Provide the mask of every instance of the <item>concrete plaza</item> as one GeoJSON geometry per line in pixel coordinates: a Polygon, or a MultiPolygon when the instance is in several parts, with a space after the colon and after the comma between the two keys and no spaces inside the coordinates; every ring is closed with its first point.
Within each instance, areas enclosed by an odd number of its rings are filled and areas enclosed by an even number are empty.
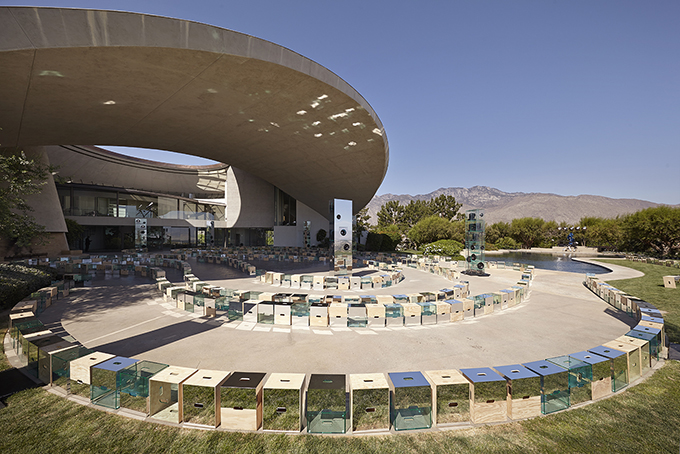
{"type": "MultiPolygon", "coordinates": [[[[176,309],[171,302],[165,302],[148,278],[134,277],[110,278],[96,277],[90,287],[76,288],[71,297],[57,302],[39,317],[54,331],[63,329],[87,347],[108,353],[180,366],[228,371],[293,372],[306,373],[359,373],[449,369],[505,365],[538,360],[585,350],[621,336],[637,323],[634,319],[606,304],[582,285],[585,275],[536,269],[530,299],[515,307],[485,316],[445,324],[403,327],[375,328],[311,328],[231,322],[224,317],[212,319],[176,309]]],[[[226,267],[192,262],[194,274],[211,284],[237,289],[275,292],[292,290],[265,285],[237,271],[226,267]]],[[[403,294],[447,288],[456,283],[426,272],[405,268],[405,281],[393,287],[366,291],[325,291],[334,294],[403,294]]],[[[465,276],[473,295],[500,290],[515,284],[520,278],[520,272],[509,270],[491,270],[491,277],[465,276]]],[[[640,276],[639,272],[614,265],[606,265],[614,271],[601,277],[607,281],[640,276]]],[[[179,272],[168,270],[168,280],[182,282],[179,272]]],[[[295,292],[315,294],[322,292],[302,291],[295,292]]],[[[273,271],[278,262],[270,262],[273,271]]]]}

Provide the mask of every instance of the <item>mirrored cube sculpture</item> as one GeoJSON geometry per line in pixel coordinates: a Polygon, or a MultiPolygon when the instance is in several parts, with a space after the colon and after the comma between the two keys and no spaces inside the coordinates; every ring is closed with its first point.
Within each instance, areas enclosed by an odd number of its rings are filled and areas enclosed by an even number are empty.
{"type": "Polygon", "coordinates": [[[439,300],[435,303],[436,305],[436,312],[437,310],[436,319],[436,323],[440,324],[447,323],[451,322],[451,310],[452,306],[447,302],[443,300],[439,300]]]}
{"type": "Polygon", "coordinates": [[[586,402],[592,399],[592,365],[574,357],[573,356],[562,356],[549,358],[546,360],[567,370],[569,374],[569,384],[570,404],[571,406],[586,402]]]}
{"type": "Polygon", "coordinates": [[[16,347],[15,350],[17,354],[17,358],[22,366],[27,366],[31,350],[32,343],[40,339],[50,337],[54,335],[53,331],[47,330],[44,326],[36,327],[19,330],[17,337],[16,347]]]}
{"type": "Polygon", "coordinates": [[[503,294],[504,294],[504,300],[505,308],[509,307],[513,307],[515,304],[515,292],[512,290],[508,289],[504,289],[499,292],[503,294]]]}
{"type": "Polygon", "coordinates": [[[71,360],[70,365],[70,372],[68,388],[69,393],[90,399],[90,387],[92,382],[91,367],[115,357],[115,355],[99,352],[92,352],[87,355],[71,360]]]}
{"type": "Polygon", "coordinates": [[[243,322],[253,323],[257,323],[258,319],[258,304],[261,303],[257,300],[251,299],[250,300],[244,301],[242,306],[243,318],[243,322]]]}
{"type": "Polygon", "coordinates": [[[274,302],[266,302],[262,301],[258,304],[257,308],[258,314],[257,318],[258,323],[267,324],[274,324],[274,302]]]}
{"type": "Polygon", "coordinates": [[[651,358],[649,342],[648,341],[627,336],[624,335],[614,340],[615,341],[636,346],[638,348],[640,355],[640,360],[641,376],[651,369],[651,358]]]}
{"type": "Polygon", "coordinates": [[[628,356],[625,352],[604,346],[598,346],[588,350],[589,352],[594,353],[607,358],[610,360],[612,383],[612,392],[616,392],[627,386],[629,382],[628,373],[628,356]]]}
{"type": "Polygon", "coordinates": [[[385,304],[385,314],[386,326],[404,326],[404,309],[402,305],[398,303],[394,302],[394,303],[385,304]]]}
{"type": "Polygon", "coordinates": [[[422,373],[414,371],[415,372],[402,372],[388,373],[391,395],[390,404],[391,422],[394,429],[398,431],[428,428],[432,426],[432,407],[433,401],[431,385],[422,373]]]}
{"type": "Polygon", "coordinates": [[[95,405],[101,406],[112,409],[116,409],[120,408],[120,389],[118,385],[120,385],[119,374],[122,370],[139,361],[134,359],[117,356],[108,360],[92,366],[91,371],[92,379],[90,400],[95,405]]]}
{"type": "MultiPolygon", "coordinates": [[[[314,282],[314,276],[308,275],[302,275],[301,277],[300,284],[300,288],[303,289],[311,290],[314,282]]],[[[323,285],[323,281],[321,281],[320,283],[321,287],[323,285]]],[[[291,286],[294,288],[296,287],[291,286]]]]}
{"type": "Polygon", "coordinates": [[[84,347],[76,344],[75,346],[67,348],[63,350],[57,351],[51,354],[51,384],[61,388],[67,392],[69,391],[70,379],[70,369],[71,361],[93,353],[93,350],[84,347]]]}
{"type": "Polygon", "coordinates": [[[403,308],[404,320],[404,325],[408,326],[411,325],[421,325],[421,306],[417,303],[411,302],[400,304],[403,308]]]}
{"type": "Polygon", "coordinates": [[[370,276],[363,276],[360,281],[361,283],[361,289],[372,289],[373,285],[372,280],[370,276]]]}
{"type": "Polygon", "coordinates": [[[311,374],[309,385],[307,390],[306,409],[307,431],[311,433],[345,433],[347,428],[348,412],[346,390],[346,375],[328,374],[311,374]]]}
{"type": "Polygon", "coordinates": [[[311,303],[310,308],[310,318],[309,322],[311,327],[327,327],[329,324],[329,310],[328,305],[324,302],[319,301],[311,303]]]}
{"type": "Polygon", "coordinates": [[[27,343],[27,346],[24,352],[26,359],[24,370],[34,378],[39,378],[39,363],[40,349],[56,344],[66,345],[62,338],[52,333],[48,334],[48,335],[30,339],[27,343]]]}
{"type": "Polygon", "coordinates": [[[155,375],[168,367],[168,365],[160,363],[145,360],[141,360],[126,367],[119,372],[117,378],[117,387],[120,391],[120,407],[144,413],[149,415],[149,380],[155,375]]]}
{"type": "Polygon", "coordinates": [[[310,304],[308,301],[297,298],[296,301],[291,303],[291,322],[293,326],[303,326],[305,327],[310,325],[310,304]]]}
{"type": "Polygon", "coordinates": [[[358,276],[354,276],[350,277],[350,287],[351,289],[356,291],[362,289],[362,278],[358,276]]]}
{"type": "Polygon", "coordinates": [[[274,323],[276,325],[285,325],[290,326],[292,322],[292,302],[275,302],[274,311],[275,312],[274,323]]]}
{"type": "Polygon", "coordinates": [[[234,301],[230,301],[228,304],[227,316],[229,320],[234,322],[239,321],[243,321],[243,302],[239,300],[234,301]]]}
{"type": "Polygon", "coordinates": [[[507,294],[506,294],[502,292],[495,292],[491,295],[493,295],[493,303],[494,305],[493,310],[495,311],[499,311],[507,308],[507,294]]]}
{"type": "Polygon", "coordinates": [[[666,348],[665,343],[665,333],[664,326],[658,324],[641,321],[640,323],[633,328],[633,330],[649,334],[653,334],[655,336],[657,345],[658,345],[659,355],[662,357],[666,357],[665,352],[666,348]]]}
{"type": "Polygon", "coordinates": [[[365,328],[368,324],[368,318],[366,304],[356,301],[348,304],[347,326],[357,328],[365,328]]]}
{"type": "Polygon", "coordinates": [[[174,366],[169,366],[153,376],[149,380],[149,414],[153,418],[173,423],[181,423],[183,406],[181,405],[179,388],[184,381],[197,371],[196,369],[174,366]]]}
{"type": "Polygon", "coordinates": [[[603,344],[603,346],[609,348],[626,353],[627,371],[628,382],[634,381],[640,378],[641,374],[641,368],[640,351],[639,347],[629,343],[625,343],[615,340],[603,344]]]}
{"type": "Polygon", "coordinates": [[[657,337],[653,334],[634,330],[630,330],[625,336],[633,338],[647,341],[649,345],[650,358],[651,368],[658,362],[660,355],[660,348],[657,337]]]}
{"type": "Polygon", "coordinates": [[[40,347],[38,353],[38,377],[44,384],[52,385],[53,379],[53,358],[55,354],[62,353],[66,350],[76,347],[77,345],[62,338],[59,338],[59,341],[40,347]]]}
{"type": "Polygon", "coordinates": [[[383,373],[373,373],[369,374],[350,374],[350,397],[352,409],[352,430],[355,431],[383,429],[388,430],[390,426],[390,406],[389,402],[390,392],[389,385],[383,373]]]}
{"type": "MultiPolygon", "coordinates": [[[[34,344],[37,349],[35,353],[36,355],[35,359],[31,359],[31,361],[35,361],[35,376],[44,383],[51,384],[52,378],[52,355],[57,352],[60,352],[66,349],[74,347],[76,344],[70,342],[59,336],[49,336],[38,341],[34,344]]],[[[29,370],[32,370],[31,363],[29,361],[29,370]]]]}
{"type": "Polygon", "coordinates": [[[197,425],[216,427],[220,425],[221,418],[220,407],[220,386],[230,373],[224,371],[208,370],[200,369],[180,384],[180,400],[182,403],[182,422],[197,425]]]}
{"type": "Polygon", "coordinates": [[[263,395],[262,390],[266,373],[233,372],[220,387],[221,413],[221,426],[226,429],[247,430],[257,431],[262,423],[263,407],[263,395]]]}
{"type": "Polygon", "coordinates": [[[332,327],[347,327],[348,308],[346,303],[335,302],[330,304],[328,308],[329,320],[329,325],[332,327]]]}
{"type": "Polygon", "coordinates": [[[303,426],[302,395],[305,382],[305,374],[272,373],[265,382],[263,389],[263,421],[262,425],[264,430],[271,430],[292,431],[297,432],[301,431],[303,426]]]}
{"type": "Polygon", "coordinates": [[[426,325],[437,324],[437,304],[432,302],[420,302],[416,303],[421,307],[421,324],[426,325]]]}
{"type": "Polygon", "coordinates": [[[385,327],[386,323],[385,314],[385,306],[381,304],[373,303],[366,303],[367,319],[367,325],[370,327],[385,327]]]}
{"type": "Polygon", "coordinates": [[[507,380],[489,367],[483,368],[478,368],[460,369],[461,373],[467,378],[470,383],[470,411],[471,421],[476,424],[494,422],[503,422],[507,420],[507,380]]]}
{"type": "Polygon", "coordinates": [[[451,306],[450,319],[452,322],[457,321],[464,320],[465,314],[465,310],[463,301],[457,300],[446,300],[445,302],[451,306]]]}
{"type": "Polygon", "coordinates": [[[590,364],[592,368],[592,378],[591,383],[592,401],[612,394],[612,387],[611,368],[609,359],[587,351],[580,351],[582,352],[573,353],[568,356],[584,362],[590,364]]]}
{"type": "Polygon", "coordinates": [[[437,370],[433,371],[425,371],[424,374],[432,385],[433,389],[432,395],[433,399],[432,407],[433,409],[433,424],[437,425],[451,423],[465,422],[470,420],[470,382],[457,370],[437,370]]]}
{"type": "Polygon", "coordinates": [[[541,376],[541,394],[542,414],[548,414],[565,409],[570,406],[569,383],[569,374],[567,370],[555,364],[545,360],[533,361],[535,362],[524,363],[524,366],[541,376]]]}
{"type": "Polygon", "coordinates": [[[509,418],[514,420],[530,418],[541,415],[541,377],[525,367],[519,364],[514,365],[500,366],[495,366],[494,369],[502,375],[507,381],[507,413],[509,418]]]}

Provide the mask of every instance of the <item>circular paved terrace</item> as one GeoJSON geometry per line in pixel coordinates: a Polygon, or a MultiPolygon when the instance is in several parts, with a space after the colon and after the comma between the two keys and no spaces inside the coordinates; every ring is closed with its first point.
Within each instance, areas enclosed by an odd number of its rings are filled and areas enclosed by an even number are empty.
{"type": "MultiPolygon", "coordinates": [[[[231,323],[197,316],[175,308],[164,301],[147,278],[134,277],[92,280],[92,287],[75,289],[73,296],[50,307],[39,317],[53,330],[60,325],[86,347],[122,356],[149,360],[178,366],[233,371],[320,373],[360,373],[448,369],[495,366],[532,361],[582,351],[624,335],[636,323],[633,319],[602,301],[582,285],[583,274],[536,270],[530,299],[515,307],[478,318],[437,325],[379,328],[304,328],[273,325],[231,323]]],[[[276,292],[278,288],[263,284],[230,268],[192,262],[194,274],[209,283],[230,288],[276,292]]],[[[453,282],[432,274],[407,268],[404,272],[406,280],[394,287],[367,291],[332,291],[333,294],[395,294],[434,290],[449,287],[453,282]]],[[[516,283],[520,272],[509,270],[492,270],[491,278],[468,277],[472,294],[501,290],[516,283]]],[[[613,273],[601,275],[607,280],[637,277],[636,271],[612,265],[613,273]]],[[[169,281],[182,282],[182,276],[174,270],[167,270],[169,281]]]]}

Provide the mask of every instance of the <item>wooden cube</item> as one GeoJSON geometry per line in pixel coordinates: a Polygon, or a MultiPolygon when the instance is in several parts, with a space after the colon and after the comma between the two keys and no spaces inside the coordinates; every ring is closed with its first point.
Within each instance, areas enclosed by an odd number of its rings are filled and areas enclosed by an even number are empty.
{"type": "Polygon", "coordinates": [[[229,377],[220,387],[221,398],[221,424],[223,428],[241,430],[250,430],[255,431],[259,429],[262,423],[262,417],[263,413],[262,404],[262,390],[264,383],[265,373],[234,372],[229,377]]]}
{"type": "Polygon", "coordinates": [[[614,340],[617,342],[620,342],[624,344],[629,344],[638,347],[640,354],[640,363],[641,375],[644,375],[651,367],[651,355],[649,341],[643,339],[639,339],[627,336],[624,335],[614,340]]]}
{"type": "Polygon", "coordinates": [[[515,420],[530,418],[541,415],[541,377],[525,367],[519,364],[503,366],[493,367],[498,372],[507,380],[508,389],[507,402],[507,413],[509,418],[515,420]]]}
{"type": "Polygon", "coordinates": [[[352,431],[384,429],[388,430],[390,426],[390,406],[389,402],[390,392],[389,385],[383,373],[372,373],[368,374],[350,374],[350,398],[352,409],[352,431]]]}
{"type": "Polygon", "coordinates": [[[605,397],[612,394],[612,376],[610,363],[609,359],[587,351],[583,351],[568,355],[586,363],[591,364],[592,370],[592,380],[591,384],[592,400],[596,400],[600,398],[605,397]]]}
{"type": "Polygon", "coordinates": [[[507,420],[507,382],[501,375],[489,368],[472,368],[468,369],[461,369],[461,373],[467,378],[470,383],[470,414],[472,422],[476,424],[495,422],[503,422],[507,420]]]}
{"type": "Polygon", "coordinates": [[[179,388],[182,383],[197,371],[196,369],[174,366],[170,366],[149,379],[149,413],[152,418],[174,423],[181,423],[183,419],[182,413],[183,407],[181,403],[179,388]]]}
{"type": "Polygon", "coordinates": [[[301,431],[304,423],[302,398],[305,381],[305,374],[296,374],[272,373],[267,380],[263,388],[263,430],[301,431]]]}
{"type": "Polygon", "coordinates": [[[639,347],[630,343],[626,343],[615,340],[603,344],[603,346],[612,349],[626,353],[627,372],[629,381],[633,381],[639,379],[641,376],[642,371],[640,351],[639,347]]]}
{"type": "Polygon", "coordinates": [[[182,422],[197,425],[201,425],[213,427],[219,426],[221,422],[220,387],[229,375],[229,372],[212,370],[207,370],[201,369],[193,374],[179,385],[180,399],[182,406],[182,422]]]}
{"type": "Polygon", "coordinates": [[[69,367],[69,381],[68,392],[83,397],[90,398],[90,386],[92,382],[91,377],[91,367],[115,357],[115,355],[99,352],[92,352],[85,356],[80,357],[71,361],[69,367]]]}
{"type": "Polygon", "coordinates": [[[437,425],[470,421],[470,382],[457,370],[436,370],[434,371],[425,371],[424,374],[433,387],[432,395],[433,399],[432,405],[433,411],[433,424],[437,425]]]}

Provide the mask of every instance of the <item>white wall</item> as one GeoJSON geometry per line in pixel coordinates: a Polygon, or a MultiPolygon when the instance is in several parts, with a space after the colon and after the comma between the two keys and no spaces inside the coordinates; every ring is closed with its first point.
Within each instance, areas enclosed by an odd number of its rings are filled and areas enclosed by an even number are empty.
{"type": "Polygon", "coordinates": [[[227,174],[226,191],[225,197],[227,202],[226,213],[227,228],[250,227],[272,228],[274,222],[274,186],[258,177],[233,167],[229,167],[227,174]]]}

